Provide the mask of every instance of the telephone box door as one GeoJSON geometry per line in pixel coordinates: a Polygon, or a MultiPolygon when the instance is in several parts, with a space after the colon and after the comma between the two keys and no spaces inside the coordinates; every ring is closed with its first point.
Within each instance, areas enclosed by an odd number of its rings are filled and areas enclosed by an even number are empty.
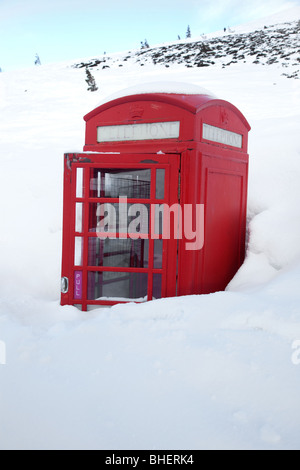
{"type": "Polygon", "coordinates": [[[64,213],[61,303],[81,306],[82,310],[94,305],[111,305],[122,302],[138,302],[176,295],[177,247],[176,222],[172,221],[170,229],[164,231],[166,223],[170,224],[170,212],[168,208],[178,203],[179,155],[119,154],[85,154],[65,154],[64,193],[64,213]]]}

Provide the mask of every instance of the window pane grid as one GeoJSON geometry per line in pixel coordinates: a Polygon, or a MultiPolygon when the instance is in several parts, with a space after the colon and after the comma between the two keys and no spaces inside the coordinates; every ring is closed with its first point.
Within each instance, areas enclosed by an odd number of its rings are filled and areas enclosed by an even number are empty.
{"type": "Polygon", "coordinates": [[[150,199],[151,170],[142,168],[138,169],[109,169],[91,168],[89,192],[89,197],[104,198],[115,198],[125,197],[133,199],[150,199]]]}
{"type": "MultiPolygon", "coordinates": [[[[76,194],[73,200],[76,208],[76,230],[74,235],[77,237],[74,256],[78,264],[74,264],[74,273],[78,282],[80,272],[84,299],[84,302],[101,303],[101,301],[114,302],[115,299],[119,301],[144,301],[161,297],[163,272],[162,265],[163,246],[162,233],[155,234],[155,241],[151,237],[151,225],[150,208],[166,198],[165,182],[166,172],[165,168],[119,169],[102,169],[92,167],[87,171],[78,176],[76,194]],[[122,226],[118,227],[115,237],[100,238],[95,228],[99,219],[94,213],[98,205],[107,203],[115,206],[118,212],[121,203],[119,198],[124,198],[129,208],[135,204],[143,204],[148,213],[135,212],[135,205],[129,213],[126,230],[122,231],[122,226]],[[81,183],[86,189],[83,193],[80,189],[81,183]],[[129,230],[130,224],[133,231],[129,230]]],[[[80,300],[77,293],[76,301],[80,300]]]]}

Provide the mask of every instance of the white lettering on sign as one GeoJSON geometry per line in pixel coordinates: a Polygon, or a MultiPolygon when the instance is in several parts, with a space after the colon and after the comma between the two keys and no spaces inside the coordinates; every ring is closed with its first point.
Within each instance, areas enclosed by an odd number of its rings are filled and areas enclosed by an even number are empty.
{"type": "Polygon", "coordinates": [[[213,126],[203,123],[203,139],[239,148],[242,148],[242,135],[217,127],[213,126]]]}
{"type": "Polygon", "coordinates": [[[179,137],[180,125],[180,121],[175,121],[173,122],[159,122],[153,123],[131,124],[123,125],[103,126],[97,127],[97,142],[132,141],[163,139],[171,139],[179,137]]]}

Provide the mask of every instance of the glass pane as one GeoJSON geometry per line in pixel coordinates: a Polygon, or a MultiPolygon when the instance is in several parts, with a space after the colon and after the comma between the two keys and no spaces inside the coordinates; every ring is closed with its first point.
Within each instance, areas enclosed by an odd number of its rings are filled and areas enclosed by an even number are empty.
{"type": "Polygon", "coordinates": [[[146,199],[150,199],[150,193],[151,169],[105,169],[91,168],[90,191],[90,197],[114,198],[125,197],[129,198],[146,199]]]}
{"type": "Polygon", "coordinates": [[[162,235],[163,233],[163,228],[164,214],[165,204],[156,204],[154,208],[155,218],[154,227],[154,231],[155,235],[162,235]]]}
{"type": "Polygon", "coordinates": [[[91,169],[90,182],[90,197],[104,197],[104,195],[106,195],[101,193],[101,186],[105,187],[105,183],[104,185],[105,179],[105,170],[102,171],[94,168],[91,169]]]}
{"type": "Polygon", "coordinates": [[[83,230],[83,203],[76,203],[75,208],[76,206],[75,223],[75,231],[81,233],[83,230]]]}
{"type": "Polygon", "coordinates": [[[128,229],[127,233],[132,234],[148,234],[149,230],[150,212],[150,205],[146,204],[128,204],[128,229]]]}
{"type": "Polygon", "coordinates": [[[83,244],[83,238],[81,237],[75,237],[75,241],[74,260],[74,265],[77,266],[82,266],[82,262],[83,244]]]}
{"type": "Polygon", "coordinates": [[[114,203],[90,203],[89,222],[89,232],[96,233],[104,233],[108,232],[112,234],[118,233],[127,234],[148,234],[149,230],[150,212],[150,204],[114,203]]]}
{"type": "Polygon", "coordinates": [[[163,238],[168,239],[175,237],[175,238],[180,239],[182,238],[182,207],[178,204],[173,204],[172,206],[168,206],[165,202],[161,204],[155,204],[153,209],[152,205],[152,210],[154,213],[154,235],[163,235],[163,238]]]}
{"type": "Polygon", "coordinates": [[[154,240],[154,256],[153,265],[155,269],[160,269],[162,268],[162,264],[163,246],[163,240],[154,240]]]}
{"type": "Polygon", "coordinates": [[[146,300],[147,295],[148,273],[135,273],[113,272],[88,272],[88,300],[114,299],[135,300],[139,300],[141,301],[146,300]]]}
{"type": "Polygon", "coordinates": [[[160,274],[155,273],[154,275],[153,273],[153,291],[152,295],[153,299],[158,299],[162,297],[162,275],[160,274]]]}
{"type": "Polygon", "coordinates": [[[82,168],[77,168],[76,173],[76,197],[80,198],[83,197],[83,181],[84,169],[82,168]]]}
{"type": "Polygon", "coordinates": [[[163,169],[157,169],[156,172],[156,199],[164,199],[165,187],[165,170],[163,169]]]}
{"type": "Polygon", "coordinates": [[[134,268],[141,268],[148,267],[148,240],[140,239],[136,240],[130,239],[100,239],[97,237],[90,237],[88,245],[88,265],[100,267],[105,266],[111,267],[134,268]]]}

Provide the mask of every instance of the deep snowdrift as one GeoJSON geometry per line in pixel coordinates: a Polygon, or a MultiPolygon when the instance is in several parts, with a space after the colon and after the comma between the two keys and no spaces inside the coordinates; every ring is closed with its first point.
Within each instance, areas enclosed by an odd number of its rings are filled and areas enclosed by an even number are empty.
{"type": "Polygon", "coordinates": [[[300,387],[299,343],[300,337],[300,185],[300,91],[299,80],[281,75],[287,70],[291,76],[297,69],[295,65],[287,65],[284,72],[281,64],[264,65],[245,60],[222,69],[222,63],[199,69],[173,64],[169,67],[150,64],[100,70],[92,69],[99,91],[95,93],[86,92],[85,71],[60,64],[0,74],[1,228],[0,341],[6,348],[6,361],[0,357],[0,449],[90,448],[115,449],[209,449],[214,448],[299,449],[300,435],[299,391],[300,387]],[[130,304],[95,310],[84,314],[73,307],[60,307],[59,301],[62,210],[62,164],[64,151],[81,151],[84,143],[84,115],[109,95],[129,86],[161,81],[184,82],[204,87],[237,106],[250,122],[249,233],[247,256],[244,264],[226,291],[210,295],[164,299],[140,305],[130,304]]]}

